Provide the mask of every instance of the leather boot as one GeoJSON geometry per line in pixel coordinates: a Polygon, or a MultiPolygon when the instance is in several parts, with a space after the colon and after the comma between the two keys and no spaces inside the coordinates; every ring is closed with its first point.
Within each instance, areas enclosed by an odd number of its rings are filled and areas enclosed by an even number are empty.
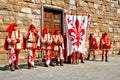
{"type": "Polygon", "coordinates": [[[50,67],[45,63],[44,63],[45,67],[50,67]]]}
{"type": "Polygon", "coordinates": [[[83,61],[83,57],[81,55],[81,63],[86,63],[83,61]]]}
{"type": "Polygon", "coordinates": [[[28,69],[31,69],[31,65],[28,61],[28,69]]]}
{"type": "Polygon", "coordinates": [[[102,61],[104,61],[104,56],[102,56],[102,61]]]}
{"type": "Polygon", "coordinates": [[[105,61],[108,62],[108,56],[105,56],[105,61]]]}
{"type": "Polygon", "coordinates": [[[14,64],[14,63],[13,61],[10,65],[10,69],[11,71],[15,71],[14,64]]]}
{"type": "Polygon", "coordinates": [[[56,57],[56,66],[60,66],[58,64],[58,59],[56,57]]]}
{"type": "Polygon", "coordinates": [[[69,65],[71,62],[72,56],[70,54],[68,57],[68,61],[67,61],[69,65]]]}
{"type": "Polygon", "coordinates": [[[16,62],[14,62],[15,69],[19,69],[18,63],[16,62]]]}
{"type": "Polygon", "coordinates": [[[60,66],[63,66],[63,61],[64,60],[60,59],[60,66]]]}
{"type": "Polygon", "coordinates": [[[90,54],[88,54],[87,60],[89,60],[90,56],[90,54]]]}
{"type": "Polygon", "coordinates": [[[55,67],[55,66],[52,62],[51,60],[50,65],[50,66],[55,67]]]}

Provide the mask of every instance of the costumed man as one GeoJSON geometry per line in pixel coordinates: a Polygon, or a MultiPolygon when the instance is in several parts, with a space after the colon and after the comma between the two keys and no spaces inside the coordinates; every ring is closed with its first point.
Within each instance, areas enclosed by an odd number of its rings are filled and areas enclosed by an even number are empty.
{"type": "Polygon", "coordinates": [[[16,69],[19,69],[18,62],[19,58],[18,60],[20,52],[20,51],[22,48],[22,43],[23,39],[22,41],[22,35],[20,31],[21,30],[17,30],[18,26],[16,23],[11,23],[6,30],[7,33],[8,31],[8,35],[6,37],[4,47],[6,50],[10,50],[9,60],[10,70],[13,71],[16,69]]]}
{"type": "Polygon", "coordinates": [[[35,25],[31,24],[28,29],[28,31],[26,37],[26,41],[27,39],[26,44],[26,50],[27,48],[29,52],[28,55],[28,69],[33,68],[35,68],[36,67],[34,63],[35,56],[36,54],[37,44],[37,40],[39,36],[38,30],[36,29],[35,25]]]}
{"type": "Polygon", "coordinates": [[[90,58],[91,51],[93,54],[93,60],[96,60],[96,57],[95,50],[98,49],[98,46],[96,38],[95,38],[93,33],[91,33],[89,37],[89,50],[87,60],[91,59],[90,58]]]}
{"type": "Polygon", "coordinates": [[[111,43],[112,45],[110,38],[106,35],[108,35],[105,31],[102,35],[102,37],[100,39],[100,50],[102,50],[102,62],[104,59],[104,54],[105,56],[105,61],[108,62],[108,53],[111,47],[111,43]]]}
{"type": "Polygon", "coordinates": [[[63,37],[60,33],[60,28],[55,28],[57,29],[53,30],[53,42],[55,55],[56,63],[57,67],[59,65],[59,61],[60,61],[60,65],[63,66],[64,54],[63,50],[64,48],[64,44],[63,37]]]}
{"type": "Polygon", "coordinates": [[[54,67],[53,63],[52,62],[52,51],[51,53],[52,47],[52,42],[53,40],[51,35],[50,30],[48,26],[44,26],[43,31],[42,29],[42,34],[40,40],[40,47],[42,51],[44,60],[45,60],[45,64],[44,62],[45,67],[49,67],[49,65],[54,67]]]}

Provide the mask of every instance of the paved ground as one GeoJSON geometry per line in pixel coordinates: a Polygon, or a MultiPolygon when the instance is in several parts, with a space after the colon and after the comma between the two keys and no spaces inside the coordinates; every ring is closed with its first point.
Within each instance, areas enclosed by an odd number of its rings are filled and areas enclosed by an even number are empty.
{"type": "Polygon", "coordinates": [[[20,67],[22,68],[19,70],[17,70],[13,72],[9,71],[8,67],[7,65],[3,66],[1,64],[0,71],[0,80],[120,80],[120,56],[110,56],[109,58],[109,62],[101,62],[99,58],[97,61],[85,61],[85,64],[79,63],[81,64],[76,65],[70,64],[64,64],[64,65],[62,68],[61,66],[51,67],[47,68],[43,66],[43,63],[39,63],[38,61],[37,65],[37,68],[36,68],[29,70],[27,69],[27,65],[21,63],[20,67]]]}

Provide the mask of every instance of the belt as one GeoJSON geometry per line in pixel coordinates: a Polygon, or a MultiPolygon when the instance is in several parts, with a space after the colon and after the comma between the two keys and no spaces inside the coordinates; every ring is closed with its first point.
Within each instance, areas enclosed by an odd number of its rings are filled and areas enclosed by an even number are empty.
{"type": "Polygon", "coordinates": [[[34,43],[36,42],[28,41],[28,43],[34,43]]]}

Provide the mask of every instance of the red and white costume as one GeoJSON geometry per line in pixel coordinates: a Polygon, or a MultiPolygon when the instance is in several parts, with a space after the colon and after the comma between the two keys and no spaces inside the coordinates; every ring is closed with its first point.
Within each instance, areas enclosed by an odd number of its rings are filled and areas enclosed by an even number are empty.
{"type": "Polygon", "coordinates": [[[98,46],[96,38],[95,38],[93,33],[91,33],[89,39],[89,51],[87,59],[89,60],[89,58],[92,50],[93,54],[93,59],[95,60],[96,59],[95,50],[98,49],[98,46]]]}
{"type": "Polygon", "coordinates": [[[49,27],[48,26],[44,26],[44,29],[42,31],[42,36],[40,38],[40,48],[43,52],[43,56],[45,60],[45,65],[47,68],[50,64],[52,66],[53,65],[52,62],[52,53],[51,52],[52,48],[52,44],[51,46],[53,39],[52,41],[52,37],[50,33],[49,32],[49,27]]]}
{"type": "Polygon", "coordinates": [[[29,50],[28,59],[28,68],[36,66],[34,64],[34,60],[36,52],[37,45],[37,41],[38,35],[39,37],[38,31],[34,25],[32,23],[29,27],[26,38],[27,38],[26,46],[26,50],[27,48],[29,50]]]}
{"type": "Polygon", "coordinates": [[[108,51],[110,50],[111,46],[111,41],[109,37],[107,37],[107,33],[105,31],[102,35],[101,39],[100,40],[100,50],[102,50],[102,62],[104,59],[104,54],[106,59],[104,60],[107,61],[108,61],[108,51]]]}
{"type": "Polygon", "coordinates": [[[56,28],[53,32],[53,40],[54,48],[54,52],[56,52],[56,65],[58,65],[58,60],[60,57],[60,65],[63,65],[62,62],[64,59],[64,51],[63,53],[64,45],[63,37],[60,33],[60,29],[58,28],[56,28]],[[58,34],[58,32],[59,32],[59,33],[58,34]]]}
{"type": "Polygon", "coordinates": [[[22,48],[22,41],[23,43],[22,36],[20,30],[16,30],[15,27],[17,27],[17,24],[15,23],[11,23],[13,24],[10,24],[6,30],[7,33],[8,31],[8,35],[6,37],[4,47],[6,50],[10,50],[9,63],[9,64],[13,64],[11,63],[14,62],[13,66],[15,63],[15,68],[18,69],[18,60],[20,51],[22,48]]]}

